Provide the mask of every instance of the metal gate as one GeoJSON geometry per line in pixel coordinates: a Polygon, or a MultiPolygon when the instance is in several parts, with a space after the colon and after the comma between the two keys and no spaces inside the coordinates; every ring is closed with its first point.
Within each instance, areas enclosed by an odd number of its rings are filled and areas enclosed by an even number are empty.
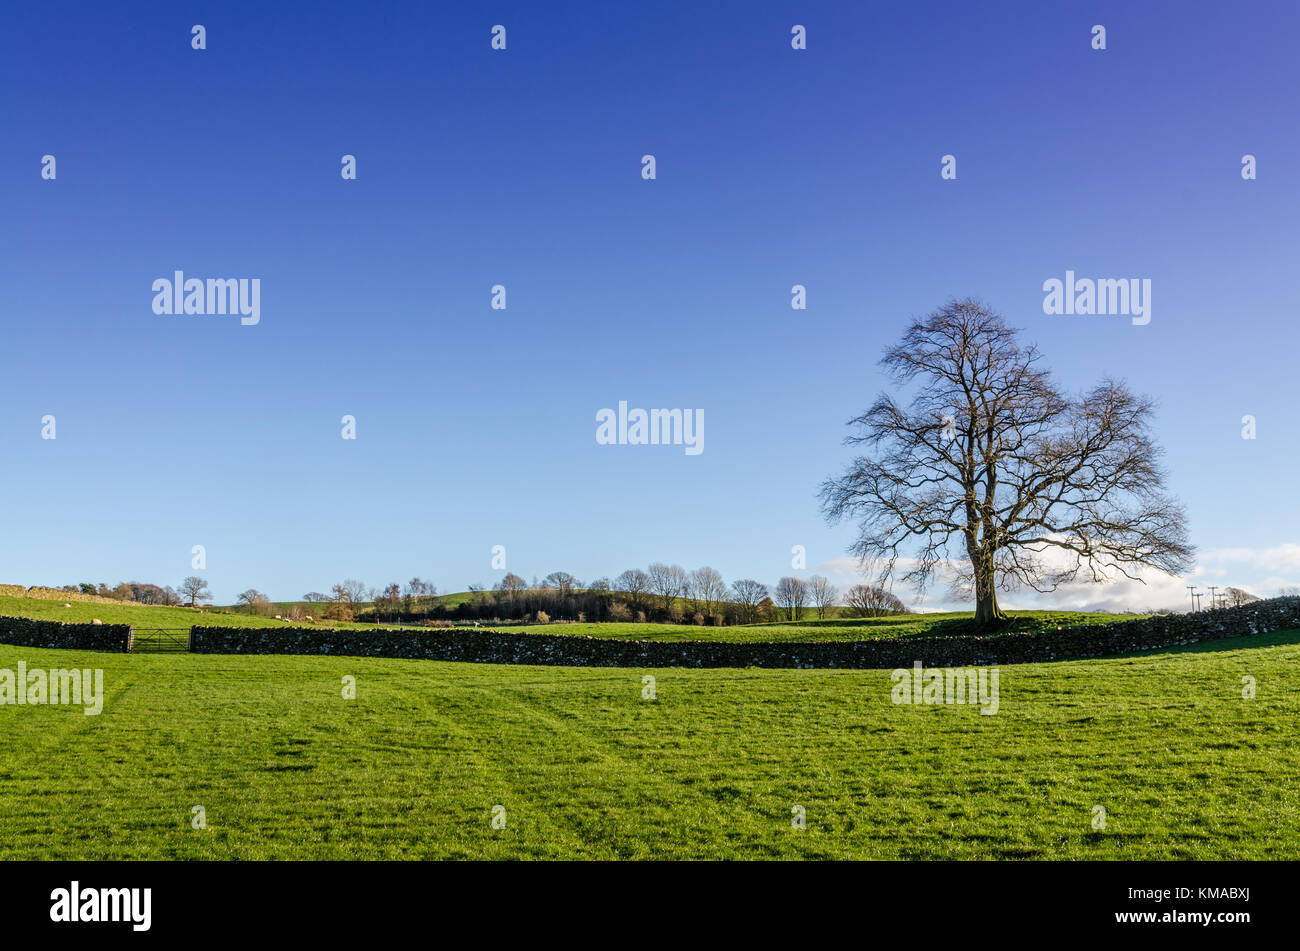
{"type": "Polygon", "coordinates": [[[159,628],[151,629],[132,628],[131,652],[139,653],[176,652],[188,652],[190,648],[190,628],[164,629],[159,628]]]}

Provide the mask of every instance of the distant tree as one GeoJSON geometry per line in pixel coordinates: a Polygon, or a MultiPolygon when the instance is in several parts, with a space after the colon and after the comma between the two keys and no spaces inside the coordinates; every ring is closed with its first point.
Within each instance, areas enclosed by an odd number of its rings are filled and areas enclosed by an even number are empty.
{"type": "Polygon", "coordinates": [[[812,575],[807,579],[808,593],[819,619],[826,619],[829,607],[834,605],[839,593],[838,588],[830,582],[828,578],[818,575],[812,575]]]}
{"type": "Polygon", "coordinates": [[[344,581],[334,584],[331,589],[331,600],[341,603],[353,608],[365,602],[367,595],[367,589],[364,583],[353,579],[345,579],[344,581]]]}
{"type": "Polygon", "coordinates": [[[645,606],[644,602],[645,596],[650,590],[650,580],[646,572],[639,569],[630,569],[621,573],[614,581],[614,588],[628,595],[632,610],[643,610],[645,606]]]}
{"type": "Polygon", "coordinates": [[[187,600],[190,607],[194,607],[201,602],[212,600],[207,581],[197,576],[188,576],[182,582],[180,588],[180,595],[187,600]]]}
{"type": "Polygon", "coordinates": [[[902,601],[881,585],[860,583],[849,588],[845,595],[844,601],[851,614],[856,617],[875,617],[896,614],[906,613],[906,608],[902,601]]]}
{"type": "Polygon", "coordinates": [[[345,600],[339,599],[333,599],[328,602],[323,613],[324,617],[330,620],[341,621],[354,621],[355,613],[351,604],[345,600]]]}
{"type": "Polygon", "coordinates": [[[489,602],[488,595],[483,584],[472,583],[468,586],[468,590],[471,596],[469,601],[481,612],[485,611],[489,602]]]}
{"type": "Polygon", "coordinates": [[[754,579],[741,579],[732,583],[731,590],[736,602],[741,608],[741,613],[744,623],[753,623],[758,620],[760,603],[769,597],[767,587],[754,579]]]}
{"type": "Polygon", "coordinates": [[[512,573],[507,573],[497,585],[496,588],[506,600],[512,604],[516,603],[521,593],[527,589],[527,582],[519,575],[512,573]]]}
{"type": "Polygon", "coordinates": [[[83,583],[85,582],[79,584],[78,589],[80,593],[92,596],[96,595],[97,589],[93,583],[83,583]]]}
{"type": "Polygon", "coordinates": [[[143,604],[156,605],[162,605],[166,603],[166,596],[164,590],[156,585],[130,582],[131,596],[130,600],[143,604]]]}
{"type": "Polygon", "coordinates": [[[1124,383],[1106,379],[1079,396],[1064,393],[1041,366],[1038,348],[1020,343],[1018,332],[977,300],[954,301],[909,328],[899,344],[889,349],[881,362],[899,386],[916,386],[906,403],[883,394],[868,411],[850,421],[858,430],[847,442],[870,449],[821,488],[826,518],[855,520],[860,534],[850,550],[862,557],[914,559],[906,578],[921,587],[941,568],[960,572],[961,589],[974,592],[976,623],[991,628],[1005,621],[995,592],[1022,586],[1050,592],[1083,572],[1090,581],[1103,582],[1118,574],[1138,581],[1143,567],[1181,575],[1193,556],[1181,507],[1164,493],[1165,474],[1159,463],[1161,451],[1151,435],[1154,401],[1132,393],[1124,383]],[[1064,565],[1050,566],[1042,557],[1050,552],[1063,557],[1064,565]]]}
{"type": "Polygon", "coordinates": [[[310,603],[318,603],[330,600],[328,596],[322,593],[312,591],[303,596],[303,600],[310,603]]]}
{"type": "Polygon", "coordinates": [[[249,614],[266,613],[270,606],[270,600],[267,595],[256,589],[251,588],[239,593],[236,604],[246,607],[249,614]]]}
{"type": "Polygon", "coordinates": [[[788,620],[800,620],[803,608],[808,602],[808,587],[805,581],[797,577],[787,576],[780,579],[774,591],[776,604],[786,610],[788,620]]]}
{"type": "Polygon", "coordinates": [[[163,589],[163,604],[169,606],[178,606],[182,604],[182,599],[178,592],[169,585],[163,589]]]}
{"type": "Polygon", "coordinates": [[[408,614],[412,612],[415,602],[420,598],[425,596],[426,583],[420,577],[416,576],[410,579],[407,583],[402,597],[403,609],[408,614]]]}
{"type": "Polygon", "coordinates": [[[542,587],[556,591],[562,597],[570,597],[576,589],[581,586],[581,582],[570,573],[562,571],[556,571],[547,575],[542,582],[542,587]]]}
{"type": "Polygon", "coordinates": [[[391,615],[397,612],[398,608],[402,603],[402,587],[394,581],[381,590],[374,593],[371,599],[378,615],[391,615]]]}
{"type": "Polygon", "coordinates": [[[1239,607],[1251,602],[1260,600],[1260,598],[1238,587],[1227,587],[1224,592],[1224,599],[1234,607],[1239,607]]]}
{"type": "Polygon", "coordinates": [[[1278,597],[1300,597],[1300,586],[1287,586],[1280,589],[1278,593],[1278,597]]]}
{"type": "Polygon", "coordinates": [[[685,570],[679,565],[669,565],[661,563],[654,563],[649,566],[647,573],[651,591],[659,597],[664,611],[671,613],[674,609],[676,600],[683,595],[687,585],[687,576],[685,570]]]}
{"type": "Polygon", "coordinates": [[[727,588],[722,576],[717,570],[708,566],[692,571],[689,577],[689,587],[693,598],[701,604],[705,615],[712,615],[716,605],[726,597],[727,588]]]}

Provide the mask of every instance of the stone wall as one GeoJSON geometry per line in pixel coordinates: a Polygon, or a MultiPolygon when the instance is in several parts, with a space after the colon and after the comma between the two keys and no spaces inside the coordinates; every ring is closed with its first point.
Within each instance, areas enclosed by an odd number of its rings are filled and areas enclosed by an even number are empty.
{"type": "Polygon", "coordinates": [[[97,624],[82,623],[68,624],[55,621],[7,617],[0,617],[0,643],[29,647],[122,652],[129,650],[132,629],[129,625],[97,624]]]}
{"type": "Polygon", "coordinates": [[[73,592],[41,586],[33,586],[25,588],[21,585],[0,584],[0,596],[31,598],[56,601],[118,605],[132,602],[123,602],[122,600],[95,595],[89,595],[79,592],[73,592]]]}
{"type": "Polygon", "coordinates": [[[427,659],[508,664],[619,667],[891,668],[908,666],[918,660],[929,666],[991,665],[1093,657],[1163,648],[1222,638],[1300,628],[1300,598],[1279,598],[1231,609],[1155,617],[1036,633],[979,636],[911,637],[850,642],[754,643],[640,641],[563,635],[519,634],[477,630],[347,630],[288,628],[269,629],[193,627],[190,650],[201,653],[306,654],[427,659]]]}

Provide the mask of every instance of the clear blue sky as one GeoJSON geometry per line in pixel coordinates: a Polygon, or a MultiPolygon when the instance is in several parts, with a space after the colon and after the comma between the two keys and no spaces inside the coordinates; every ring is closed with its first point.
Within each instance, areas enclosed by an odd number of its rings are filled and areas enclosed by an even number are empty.
{"type": "Polygon", "coordinates": [[[1269,553],[1300,541],[1300,509],[1293,501],[1300,422],[1295,393],[1300,260],[1300,127],[1294,119],[1300,8],[1288,3],[759,4],[591,4],[132,4],[128,13],[97,3],[11,5],[0,41],[0,320],[0,582],[34,584],[133,579],[173,585],[190,572],[191,546],[207,546],[209,579],[219,602],[252,585],[286,599],[351,576],[375,585],[420,574],[448,591],[497,580],[489,550],[506,545],[509,568],[528,578],[562,568],[586,580],[659,559],[772,581],[789,570],[791,545],[806,545],[810,570],[842,557],[852,531],[822,523],[814,492],[848,460],[843,427],[883,386],[876,360],[908,323],[954,296],[978,295],[1027,332],[1070,388],[1111,373],[1160,398],[1159,430],[1195,542],[1206,552],[1244,551],[1226,582],[1300,581],[1300,559],[1268,571],[1269,553]],[[1153,280],[1152,321],[1044,316],[1042,282],[1065,273],[1153,280]],[[179,268],[192,277],[260,277],[262,321],[154,315],[151,282],[179,268]],[[704,409],[706,450],[596,445],[595,413],[618,404],[704,409]],[[1259,180],[1241,180],[1242,154],[1258,156],[1259,180]],[[957,156],[958,180],[939,179],[942,154],[957,156]],[[790,309],[792,284],[808,286],[808,310],[790,309]],[[508,310],[489,309],[489,289],[507,286],[508,310]],[[340,179],[342,154],[357,156],[358,180],[340,179]],[[808,27],[808,50],[789,48],[794,23],[808,27]],[[1091,50],[1091,25],[1106,25],[1108,50],[1091,50]],[[642,154],[656,155],[658,180],[641,180],[642,154]],[[489,49],[495,23],[507,26],[507,51],[489,49]],[[1258,439],[1240,438],[1242,415],[1258,417],[1258,439]],[[357,417],[358,439],[340,439],[342,415],[357,417]],[[42,155],[57,157],[57,180],[40,179],[42,155]],[[40,439],[43,415],[57,416],[57,440],[40,439]],[[207,27],[207,50],[190,49],[194,23],[207,27]]]}

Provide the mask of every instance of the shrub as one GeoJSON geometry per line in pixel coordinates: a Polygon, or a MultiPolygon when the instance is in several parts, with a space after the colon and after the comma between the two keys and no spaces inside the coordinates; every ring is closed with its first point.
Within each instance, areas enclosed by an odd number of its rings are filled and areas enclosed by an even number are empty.
{"type": "Polygon", "coordinates": [[[535,623],[542,624],[546,624],[550,622],[550,616],[544,611],[538,610],[535,615],[535,623]]]}
{"type": "Polygon", "coordinates": [[[339,621],[351,621],[355,618],[353,612],[347,604],[342,602],[332,602],[325,609],[324,615],[327,619],[339,621]]]}

